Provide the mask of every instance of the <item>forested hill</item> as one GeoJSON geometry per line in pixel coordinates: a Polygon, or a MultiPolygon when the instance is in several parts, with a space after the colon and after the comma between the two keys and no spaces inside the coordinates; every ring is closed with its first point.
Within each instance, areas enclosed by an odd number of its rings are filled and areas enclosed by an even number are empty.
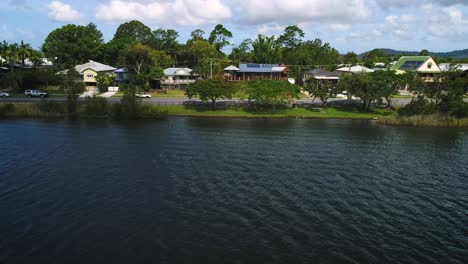
{"type": "MultiPolygon", "coordinates": [[[[468,58],[468,49],[463,49],[465,50],[458,50],[447,52],[429,52],[430,55],[435,57],[446,58],[450,57],[456,59],[468,58]]],[[[380,49],[387,53],[387,55],[402,55],[400,54],[409,55],[417,55],[421,52],[417,51],[405,51],[390,49],[380,49]]],[[[364,53],[360,56],[363,57],[364,53]]]]}

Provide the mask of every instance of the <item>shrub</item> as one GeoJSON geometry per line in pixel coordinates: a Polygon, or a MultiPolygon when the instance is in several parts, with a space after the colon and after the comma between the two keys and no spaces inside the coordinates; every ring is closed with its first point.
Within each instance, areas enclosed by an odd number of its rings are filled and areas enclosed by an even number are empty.
{"type": "Polygon", "coordinates": [[[84,110],[84,114],[88,117],[100,118],[107,117],[108,113],[108,102],[106,98],[93,96],[94,97],[88,97],[85,99],[84,110]]]}
{"type": "Polygon", "coordinates": [[[149,119],[163,119],[167,117],[168,113],[167,111],[162,111],[159,106],[145,105],[141,105],[139,111],[139,116],[140,118],[149,119]]]}
{"type": "Polygon", "coordinates": [[[44,99],[38,104],[36,106],[38,110],[47,113],[57,113],[61,114],[64,113],[64,106],[63,104],[56,101],[44,99]]]}
{"type": "Polygon", "coordinates": [[[15,109],[15,105],[13,104],[4,104],[0,105],[0,118],[2,118],[6,117],[7,114],[14,111],[15,109]]]}
{"type": "Polygon", "coordinates": [[[419,97],[418,99],[414,100],[405,106],[401,108],[398,110],[398,114],[403,116],[424,115],[430,115],[434,114],[438,112],[438,108],[437,104],[430,102],[426,99],[419,97]]]}

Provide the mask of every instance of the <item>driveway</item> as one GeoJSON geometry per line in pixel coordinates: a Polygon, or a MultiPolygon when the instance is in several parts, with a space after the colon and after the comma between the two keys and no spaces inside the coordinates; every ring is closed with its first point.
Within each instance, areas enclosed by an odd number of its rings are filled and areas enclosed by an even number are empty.
{"type": "Polygon", "coordinates": [[[99,95],[101,97],[109,98],[115,95],[117,92],[106,92],[99,95]]]}

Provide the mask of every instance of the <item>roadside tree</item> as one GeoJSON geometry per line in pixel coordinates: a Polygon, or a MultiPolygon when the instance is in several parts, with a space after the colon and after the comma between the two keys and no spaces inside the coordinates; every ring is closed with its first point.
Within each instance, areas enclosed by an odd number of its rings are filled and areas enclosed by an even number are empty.
{"type": "Polygon", "coordinates": [[[253,80],[246,83],[245,91],[249,100],[254,100],[257,104],[264,105],[281,105],[291,103],[293,99],[299,99],[300,91],[299,87],[290,83],[286,81],[260,79],[256,80],[253,80]]]}
{"type": "Polygon", "coordinates": [[[219,99],[231,99],[234,92],[232,86],[221,78],[214,78],[216,79],[202,80],[198,80],[194,83],[189,85],[186,91],[186,94],[189,98],[198,97],[204,102],[211,101],[211,106],[214,110],[216,106],[216,101],[219,99]]]}

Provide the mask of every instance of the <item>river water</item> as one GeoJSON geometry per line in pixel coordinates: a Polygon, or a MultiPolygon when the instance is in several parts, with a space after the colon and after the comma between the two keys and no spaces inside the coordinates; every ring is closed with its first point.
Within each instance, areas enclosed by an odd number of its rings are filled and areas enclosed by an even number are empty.
{"type": "Polygon", "coordinates": [[[171,118],[166,121],[122,124],[107,122],[84,122],[5,120],[0,121],[0,263],[468,263],[468,130],[389,127],[366,121],[285,119],[276,120],[171,118]]]}

